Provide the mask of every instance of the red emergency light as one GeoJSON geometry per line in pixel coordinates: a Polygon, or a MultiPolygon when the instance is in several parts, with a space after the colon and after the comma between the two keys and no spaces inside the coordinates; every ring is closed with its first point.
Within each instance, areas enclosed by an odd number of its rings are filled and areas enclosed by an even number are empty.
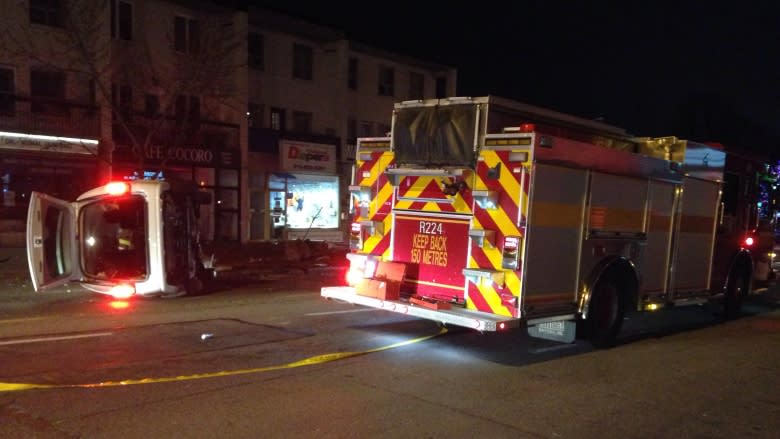
{"type": "Polygon", "coordinates": [[[130,297],[135,294],[135,290],[133,286],[128,284],[118,284],[111,288],[109,292],[110,295],[117,299],[125,299],[130,297]]]}
{"type": "Polygon", "coordinates": [[[750,247],[754,245],[755,241],[755,240],[752,236],[748,236],[744,239],[743,243],[746,247],[750,247]]]}
{"type": "Polygon", "coordinates": [[[125,193],[129,192],[130,188],[128,183],[124,182],[109,182],[105,187],[106,192],[110,195],[116,196],[125,194],[125,193]]]}
{"type": "Polygon", "coordinates": [[[524,123],[520,125],[520,130],[518,130],[522,133],[530,133],[535,131],[535,125],[531,123],[524,123]]]}

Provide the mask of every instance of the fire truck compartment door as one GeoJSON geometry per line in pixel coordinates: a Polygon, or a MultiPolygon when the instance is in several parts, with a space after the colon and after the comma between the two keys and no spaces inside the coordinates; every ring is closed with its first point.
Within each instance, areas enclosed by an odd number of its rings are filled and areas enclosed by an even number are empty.
{"type": "Polygon", "coordinates": [[[80,279],[82,275],[79,264],[79,252],[77,238],[77,205],[37,192],[32,192],[28,212],[26,236],[27,257],[33,285],[35,291],[40,291],[80,279]]]}

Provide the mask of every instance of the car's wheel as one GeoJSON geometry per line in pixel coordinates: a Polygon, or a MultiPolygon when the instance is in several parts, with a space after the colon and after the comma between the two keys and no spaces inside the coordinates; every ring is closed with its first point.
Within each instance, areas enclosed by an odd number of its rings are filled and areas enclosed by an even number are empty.
{"type": "Polygon", "coordinates": [[[740,315],[743,301],[749,292],[750,286],[750,276],[742,270],[737,270],[729,276],[727,287],[724,300],[723,314],[726,319],[732,319],[736,318],[740,315]]]}

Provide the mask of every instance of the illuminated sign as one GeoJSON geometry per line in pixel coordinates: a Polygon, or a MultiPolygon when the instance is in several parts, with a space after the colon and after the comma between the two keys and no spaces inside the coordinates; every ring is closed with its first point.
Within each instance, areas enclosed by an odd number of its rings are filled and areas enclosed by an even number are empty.
{"type": "Polygon", "coordinates": [[[0,131],[0,149],[23,150],[32,151],[61,153],[85,155],[97,155],[98,140],[77,138],[30,134],[0,131]]]}
{"type": "Polygon", "coordinates": [[[336,174],[336,168],[335,145],[303,142],[287,140],[279,140],[281,169],[292,172],[304,172],[336,174]]]}

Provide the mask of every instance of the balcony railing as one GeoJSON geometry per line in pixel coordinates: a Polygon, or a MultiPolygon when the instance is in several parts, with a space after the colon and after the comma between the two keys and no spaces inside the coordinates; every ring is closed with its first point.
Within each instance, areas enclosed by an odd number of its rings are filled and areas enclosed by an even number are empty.
{"type": "Polygon", "coordinates": [[[98,107],[93,105],[62,100],[34,98],[0,93],[0,131],[8,131],[57,136],[96,139],[100,138],[100,120],[98,107]]]}

